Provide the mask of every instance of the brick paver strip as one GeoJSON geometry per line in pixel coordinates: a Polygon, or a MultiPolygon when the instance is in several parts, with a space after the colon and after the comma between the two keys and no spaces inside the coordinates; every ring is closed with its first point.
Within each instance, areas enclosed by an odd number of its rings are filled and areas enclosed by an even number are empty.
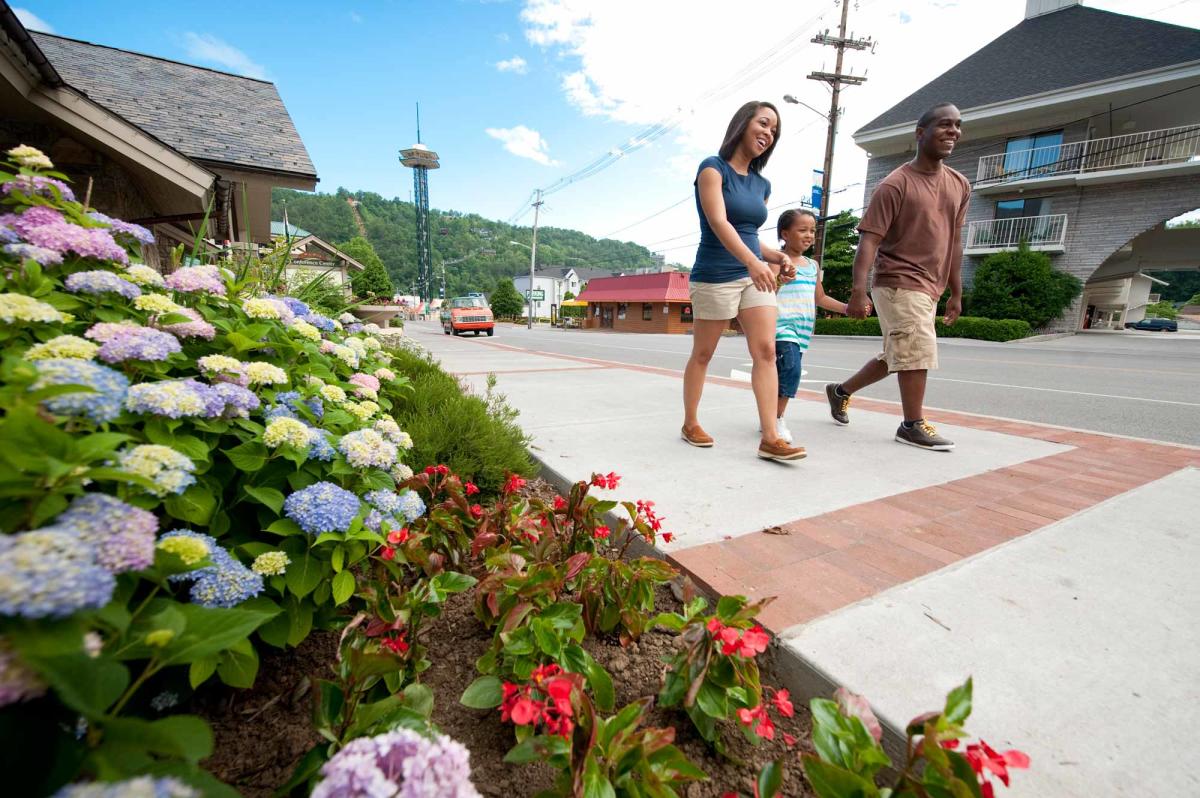
{"type": "MultiPolygon", "coordinates": [[[[756,533],[672,552],[667,558],[688,572],[701,585],[717,594],[743,594],[753,598],[778,597],[759,617],[765,627],[777,633],[1053,523],[1113,497],[1187,467],[1200,467],[1200,449],[1124,438],[1033,423],[983,417],[955,411],[930,410],[930,422],[991,431],[1074,446],[1072,450],[783,524],[779,534],[756,533]]],[[[479,342],[486,346],[600,366],[681,378],[682,371],[547,352],[537,352],[492,342],[479,342]]],[[[895,414],[897,404],[856,397],[853,409],[895,414]]],[[[711,376],[707,382],[750,390],[749,383],[711,376]]],[[[824,393],[802,390],[796,399],[825,404],[824,393]]]]}

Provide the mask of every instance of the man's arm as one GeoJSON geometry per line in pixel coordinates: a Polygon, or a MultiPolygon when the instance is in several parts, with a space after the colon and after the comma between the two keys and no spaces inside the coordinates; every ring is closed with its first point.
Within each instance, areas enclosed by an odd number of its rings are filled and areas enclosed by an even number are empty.
{"type": "Polygon", "coordinates": [[[950,292],[944,315],[944,322],[951,325],[960,317],[962,310],[962,293],[961,266],[963,255],[961,235],[962,228],[965,224],[970,194],[968,185],[967,196],[961,205],[955,224],[950,269],[948,277],[948,285],[950,292]]]}

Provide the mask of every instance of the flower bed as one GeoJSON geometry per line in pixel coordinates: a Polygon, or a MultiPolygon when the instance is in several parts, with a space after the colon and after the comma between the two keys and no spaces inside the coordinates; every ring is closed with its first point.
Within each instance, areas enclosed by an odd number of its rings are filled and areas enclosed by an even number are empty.
{"type": "MultiPolygon", "coordinates": [[[[299,300],[265,293],[275,282],[258,262],[180,267],[165,277],[135,261],[148,231],[83,209],[40,152],[17,147],[13,171],[0,173],[0,271],[0,527],[0,721],[14,794],[228,796],[237,794],[201,766],[209,761],[239,785],[259,773],[283,794],[476,797],[466,748],[437,730],[438,723],[473,743],[483,767],[511,792],[536,783],[556,795],[778,795],[791,754],[758,765],[802,744],[791,698],[759,670],[769,639],[754,619],[761,606],[737,597],[667,601],[664,587],[678,575],[660,559],[627,556],[631,541],[671,540],[652,502],[597,498],[620,485],[617,474],[596,474],[564,496],[530,493],[521,475],[485,473],[487,492],[445,464],[403,463],[414,442],[395,420],[415,385],[365,325],[316,313],[299,300]],[[313,734],[289,735],[294,766],[226,765],[251,748],[237,739],[284,702],[311,713],[313,734]],[[297,670],[296,656],[329,666],[292,685],[276,679],[297,670]],[[229,720],[235,706],[267,695],[240,723],[229,720]],[[215,758],[212,725],[217,722],[222,750],[215,758]]],[[[1026,762],[975,743],[954,752],[971,702],[969,681],[939,713],[916,719],[897,794],[990,795],[987,777],[1026,762]]],[[[814,750],[802,763],[816,794],[870,794],[885,757],[866,702],[843,695],[838,704],[814,702],[814,750]]]]}

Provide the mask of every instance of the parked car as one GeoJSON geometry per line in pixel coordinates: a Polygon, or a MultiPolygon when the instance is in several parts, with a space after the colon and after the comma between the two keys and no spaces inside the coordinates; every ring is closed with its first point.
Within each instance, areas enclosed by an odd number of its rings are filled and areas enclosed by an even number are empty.
{"type": "Polygon", "coordinates": [[[483,330],[489,336],[494,335],[494,318],[482,295],[470,294],[465,296],[453,298],[441,311],[440,318],[445,335],[458,335],[472,330],[476,336],[483,330]]]}
{"type": "Polygon", "coordinates": [[[1176,320],[1161,318],[1148,318],[1132,323],[1126,323],[1125,328],[1130,329],[1149,331],[1178,332],[1178,324],[1176,320]]]}

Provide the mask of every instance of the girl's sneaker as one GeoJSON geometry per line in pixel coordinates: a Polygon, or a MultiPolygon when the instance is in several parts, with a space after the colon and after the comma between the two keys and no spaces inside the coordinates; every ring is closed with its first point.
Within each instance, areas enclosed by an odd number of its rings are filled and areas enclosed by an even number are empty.
{"type": "Polygon", "coordinates": [[[784,418],[780,417],[776,419],[776,434],[778,438],[789,444],[793,443],[793,436],[787,426],[784,418]]]}

